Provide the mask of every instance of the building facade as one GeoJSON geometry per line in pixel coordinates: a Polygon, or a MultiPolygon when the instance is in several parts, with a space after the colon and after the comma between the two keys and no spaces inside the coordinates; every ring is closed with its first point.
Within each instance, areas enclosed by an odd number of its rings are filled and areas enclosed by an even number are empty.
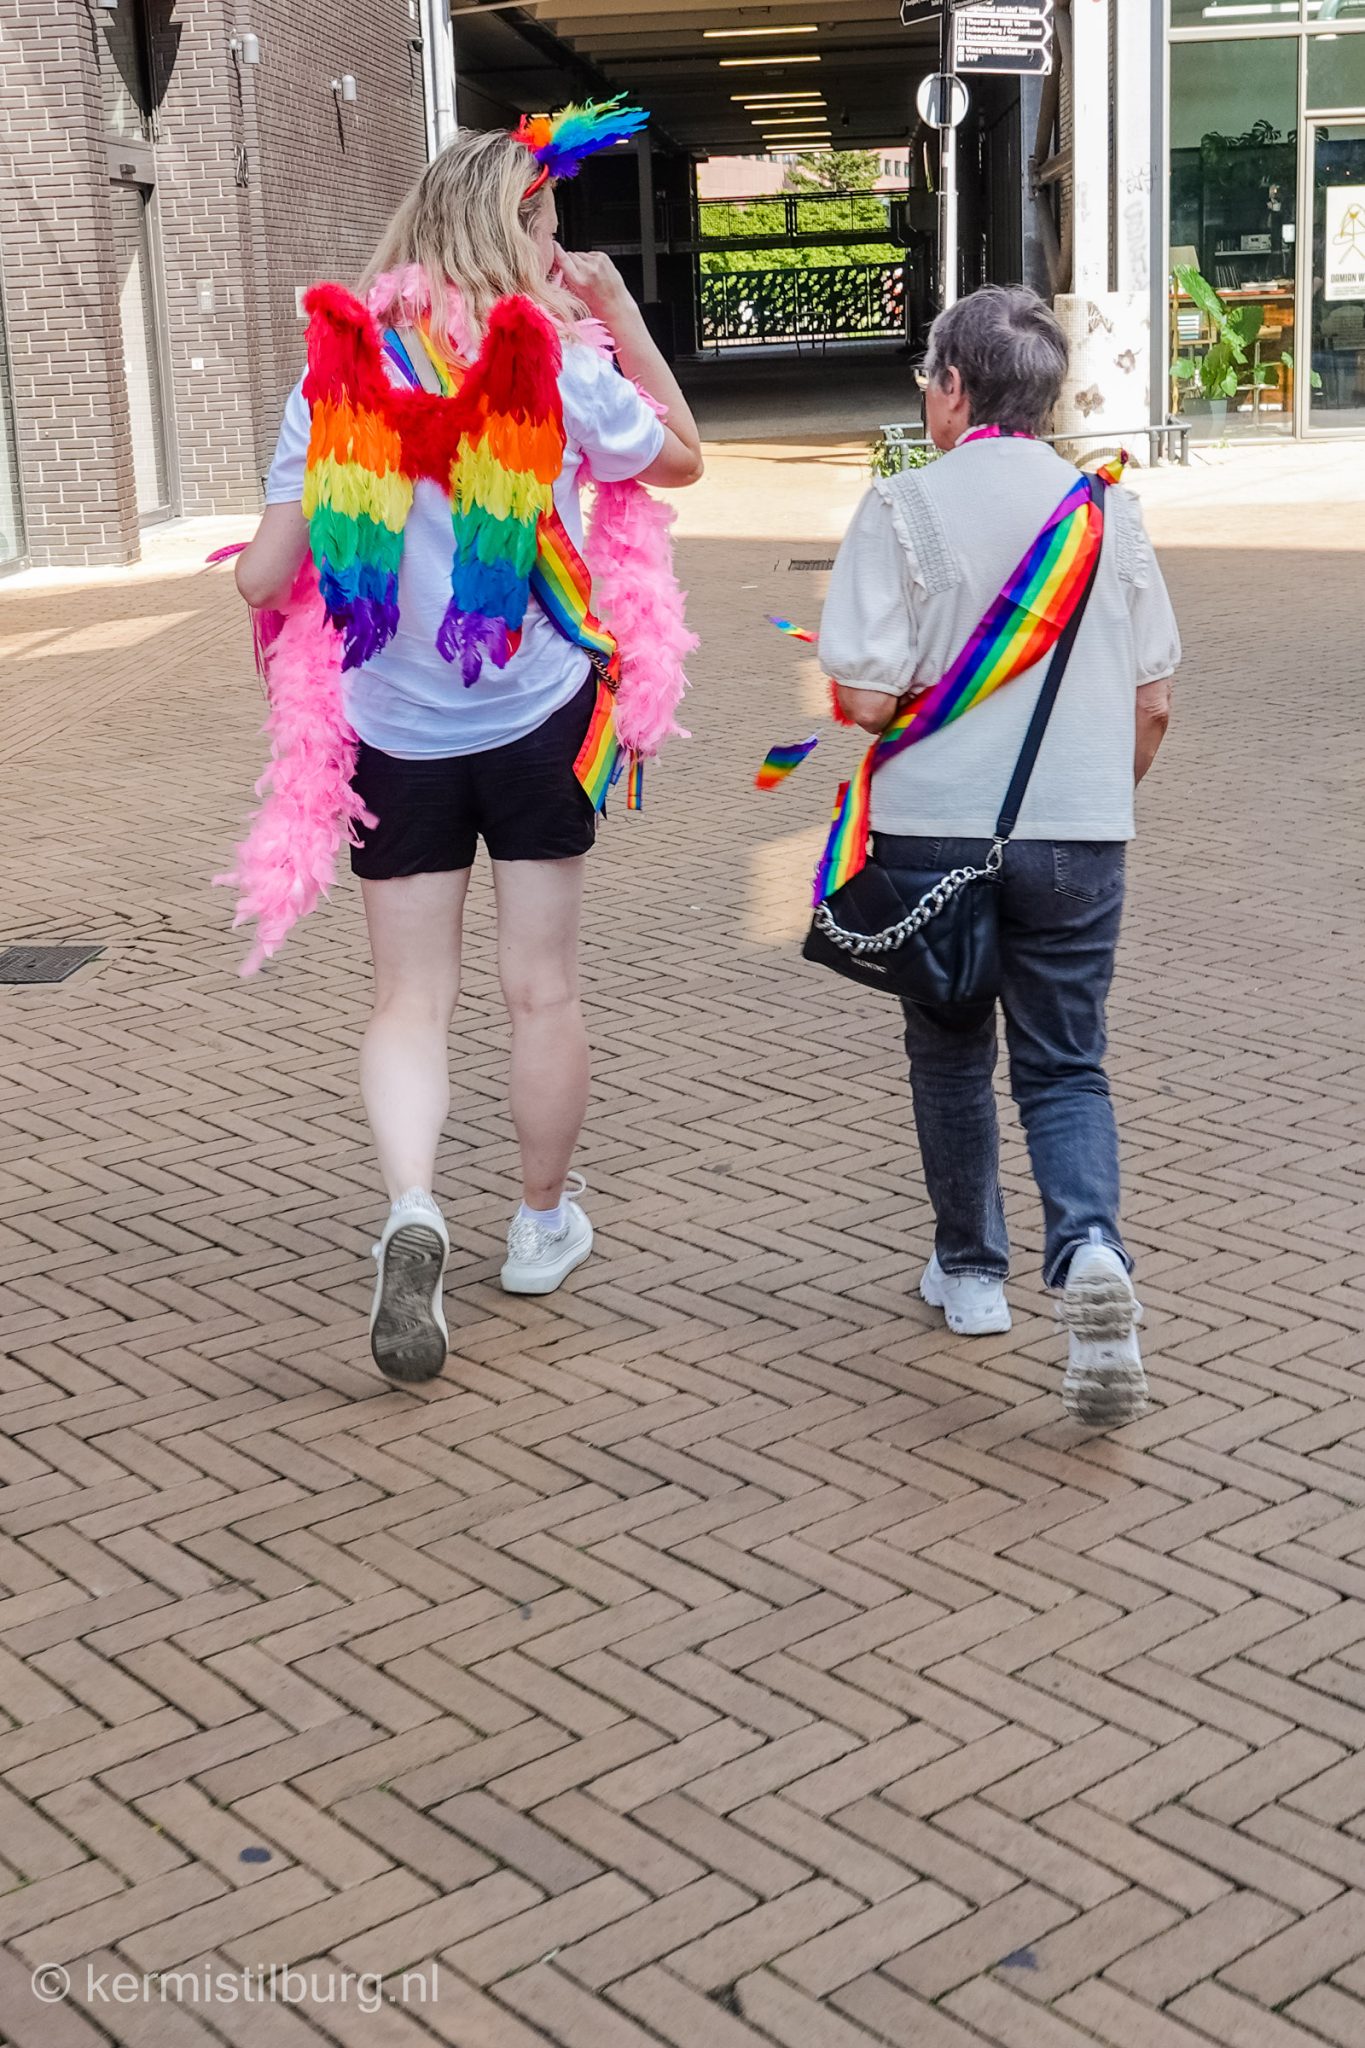
{"type": "Polygon", "coordinates": [[[0,0],[0,267],[5,347],[0,360],[0,561],[85,565],[135,560],[142,527],[164,516],[255,511],[285,396],[303,365],[297,292],[320,275],[355,276],[426,153],[420,38],[405,0],[65,0],[0,0]]]}
{"type": "MultiPolygon", "coordinates": [[[[646,15],[602,16],[597,0],[454,9],[453,35],[444,0],[0,0],[0,568],[16,562],[81,565],[135,560],[145,526],[166,516],[255,511],[285,395],[302,365],[299,291],[318,275],[357,276],[393,207],[449,124],[510,125],[522,110],[625,90],[655,112],[648,138],[591,166],[561,197],[565,240],[612,250],[663,344],[684,355],[698,346],[698,230],[694,163],[739,156],[750,189],[791,126],[820,121],[839,147],[870,150],[921,199],[934,145],[912,114],[916,84],[940,59],[932,19],[902,31],[875,0],[853,0],[842,27],[811,26],[799,52],[781,41],[784,0],[696,13],[695,0],[663,0],[646,15]]],[[[1365,432],[1365,0],[1055,0],[1056,64],[1051,77],[975,78],[961,143],[960,287],[1022,276],[1053,298],[1076,344],[1065,428],[1123,431],[1172,416],[1210,439],[1365,432]]]]}
{"type": "Polygon", "coordinates": [[[1167,201],[1161,267],[1169,286],[1160,354],[1170,375],[1169,401],[1201,436],[1237,438],[1365,432],[1365,0],[1169,0],[1167,201]]]}

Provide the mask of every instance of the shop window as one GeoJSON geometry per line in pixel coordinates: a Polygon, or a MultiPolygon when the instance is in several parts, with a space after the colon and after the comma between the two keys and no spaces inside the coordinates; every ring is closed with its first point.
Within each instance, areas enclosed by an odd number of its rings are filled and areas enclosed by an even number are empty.
{"type": "Polygon", "coordinates": [[[1173,28],[1200,27],[1248,28],[1272,23],[1297,24],[1300,0],[1171,0],[1171,24],[1173,28]]]}
{"type": "Polygon", "coordinates": [[[1309,109],[1316,112],[1343,109],[1357,110],[1365,107],[1365,35],[1341,35],[1321,34],[1308,38],[1308,75],[1307,98],[1309,109]]]}
{"type": "Polygon", "coordinates": [[[1176,44],[1171,49],[1171,260],[1170,329],[1173,407],[1203,435],[1290,432],[1294,415],[1298,39],[1275,39],[1176,44]]]}

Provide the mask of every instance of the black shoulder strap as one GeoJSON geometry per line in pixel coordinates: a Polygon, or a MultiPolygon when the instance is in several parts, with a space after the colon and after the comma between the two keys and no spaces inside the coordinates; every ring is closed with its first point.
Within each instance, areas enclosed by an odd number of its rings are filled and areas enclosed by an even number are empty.
{"type": "Polygon", "coordinates": [[[1101,479],[1093,475],[1087,479],[1092,500],[1101,516],[1101,547],[1097,549],[1087,582],[1057,643],[996,826],[996,841],[1007,841],[1013,834],[1050,719],[1092,593],[1102,553],[1105,487],[1101,479]]]}

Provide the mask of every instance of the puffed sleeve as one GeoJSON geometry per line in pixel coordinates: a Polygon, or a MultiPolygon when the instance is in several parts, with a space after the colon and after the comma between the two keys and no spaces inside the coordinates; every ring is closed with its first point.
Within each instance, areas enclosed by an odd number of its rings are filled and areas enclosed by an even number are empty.
{"type": "Polygon", "coordinates": [[[1182,649],[1177,621],[1163,576],[1146,529],[1140,502],[1131,491],[1116,488],[1109,496],[1118,525],[1118,568],[1132,624],[1135,652],[1136,682],[1138,686],[1172,676],[1181,663],[1182,649]]]}
{"type": "Polygon", "coordinates": [[[289,395],[275,452],[267,478],[265,495],[267,504],[292,503],[302,500],[311,425],[310,411],[304,398],[301,379],[289,395]]]}
{"type": "Polygon", "coordinates": [[[652,465],[664,445],[664,426],[633,382],[619,373],[612,362],[584,344],[571,344],[565,347],[560,382],[566,429],[585,456],[592,475],[601,482],[616,482],[635,478],[652,465]]]}
{"type": "Polygon", "coordinates": [[[915,623],[911,608],[911,576],[903,542],[895,530],[891,508],[875,488],[866,494],[855,514],[837,555],[821,623],[818,653],[827,673],[841,684],[901,696],[911,685],[917,660],[915,623]]]}

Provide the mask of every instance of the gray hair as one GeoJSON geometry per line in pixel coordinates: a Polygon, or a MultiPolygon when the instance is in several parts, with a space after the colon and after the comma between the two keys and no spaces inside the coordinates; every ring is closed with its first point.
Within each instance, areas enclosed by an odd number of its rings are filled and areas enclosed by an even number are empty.
{"type": "Polygon", "coordinates": [[[1038,294],[1023,286],[986,286],[939,314],[931,329],[924,369],[927,379],[941,386],[953,367],[960,374],[974,423],[995,425],[1015,432],[1043,433],[1049,427],[1069,365],[1069,346],[1060,324],[1038,294]]]}

